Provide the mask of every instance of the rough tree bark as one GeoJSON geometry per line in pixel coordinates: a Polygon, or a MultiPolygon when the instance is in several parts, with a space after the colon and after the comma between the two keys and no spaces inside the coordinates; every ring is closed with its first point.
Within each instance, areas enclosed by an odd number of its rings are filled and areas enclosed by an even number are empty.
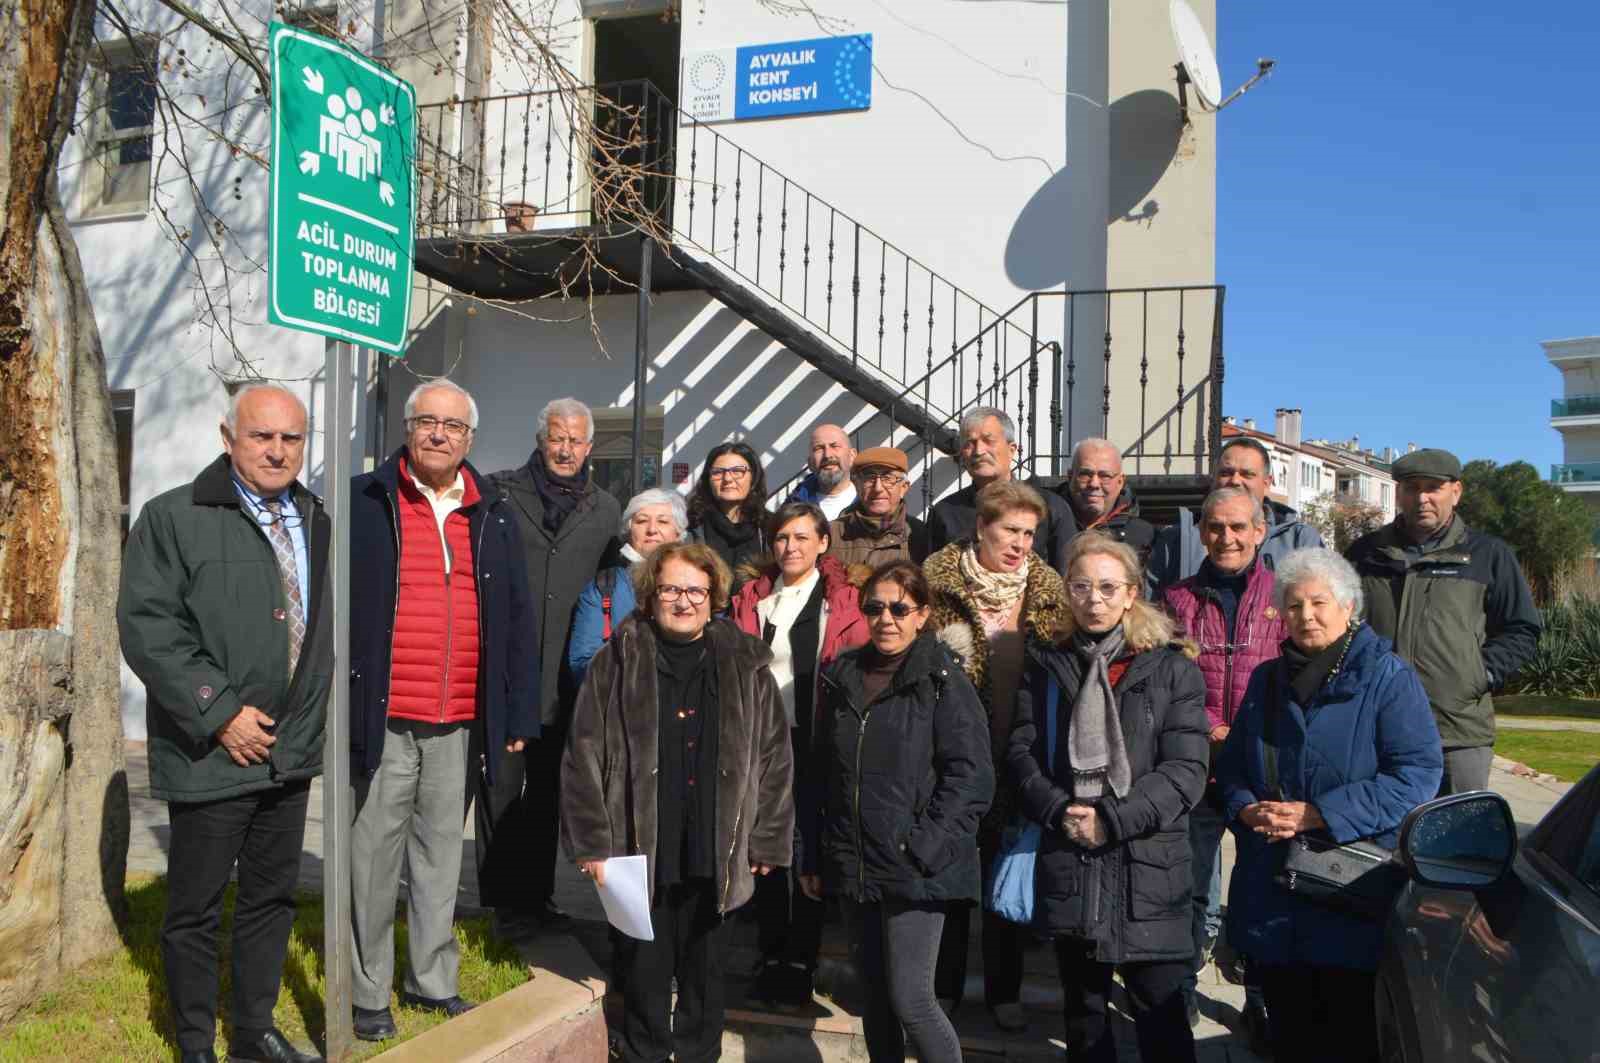
{"type": "Polygon", "coordinates": [[[74,241],[62,209],[55,172],[92,41],[94,0],[0,0],[0,282],[0,1025],[66,972],[117,945],[129,829],[114,609],[120,559],[115,448],[103,353],[74,241]]]}

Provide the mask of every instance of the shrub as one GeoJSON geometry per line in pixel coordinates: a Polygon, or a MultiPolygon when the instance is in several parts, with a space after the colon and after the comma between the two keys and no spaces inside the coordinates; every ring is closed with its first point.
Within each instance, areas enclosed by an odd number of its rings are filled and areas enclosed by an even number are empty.
{"type": "Polygon", "coordinates": [[[1586,596],[1575,596],[1549,606],[1543,611],[1544,628],[1533,658],[1507,685],[1506,693],[1529,693],[1555,697],[1600,698],[1600,599],[1586,596]]]}

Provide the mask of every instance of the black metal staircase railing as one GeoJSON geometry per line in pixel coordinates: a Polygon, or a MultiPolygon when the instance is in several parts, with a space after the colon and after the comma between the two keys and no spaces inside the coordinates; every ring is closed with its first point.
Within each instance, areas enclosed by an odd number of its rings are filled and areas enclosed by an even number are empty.
{"type": "MultiPolygon", "coordinates": [[[[711,292],[852,390],[878,412],[851,429],[868,446],[893,439],[921,466],[925,507],[932,502],[930,468],[938,452],[953,454],[960,419],[977,405],[1004,408],[1018,427],[1020,473],[1061,476],[1073,442],[1102,435],[1121,445],[1130,474],[1205,473],[1220,441],[1224,288],[1202,285],[1029,293],[1003,312],[994,310],[862,223],[683,111],[646,80],[423,105],[419,110],[420,235],[491,238],[520,232],[635,229],[655,235],[711,292]]],[[[777,498],[799,483],[803,469],[773,490],[777,498]]]]}
{"type": "Polygon", "coordinates": [[[425,236],[616,224],[656,231],[670,240],[669,253],[698,253],[732,280],[770,301],[826,341],[849,368],[895,387],[955,366],[951,377],[905,401],[905,427],[920,428],[920,411],[941,424],[957,414],[972,380],[953,356],[977,338],[978,349],[998,342],[1022,352],[1027,332],[877,232],[677,107],[648,81],[633,81],[420,106],[419,171],[421,179],[419,232],[425,236]]]}

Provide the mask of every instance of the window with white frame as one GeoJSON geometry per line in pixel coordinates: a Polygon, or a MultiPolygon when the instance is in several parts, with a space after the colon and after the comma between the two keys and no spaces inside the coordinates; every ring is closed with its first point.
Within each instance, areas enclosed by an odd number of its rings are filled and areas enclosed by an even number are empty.
{"type": "Polygon", "coordinates": [[[124,40],[97,42],[86,85],[88,146],[81,186],[82,213],[135,213],[148,211],[156,98],[153,67],[153,42],[124,40]]]}

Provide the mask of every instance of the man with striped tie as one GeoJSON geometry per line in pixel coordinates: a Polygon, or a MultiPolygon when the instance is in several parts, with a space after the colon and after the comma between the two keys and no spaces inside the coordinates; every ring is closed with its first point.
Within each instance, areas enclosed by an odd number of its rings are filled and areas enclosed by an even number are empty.
{"type": "Polygon", "coordinates": [[[215,1063],[219,926],[223,893],[236,862],[239,881],[233,927],[230,1059],[298,1063],[320,1059],[295,1048],[274,1026],[273,1015],[290,931],[311,779],[320,773],[326,706],[333,670],[331,596],[326,573],[332,525],[319,499],[298,482],[306,445],[307,413],[300,399],[281,386],[244,386],[232,396],[221,430],[225,452],[188,483],[146,503],[126,542],[117,620],[125,659],[145,685],[151,794],[168,802],[171,827],[167,910],[160,943],[182,1063],[215,1063]]]}

